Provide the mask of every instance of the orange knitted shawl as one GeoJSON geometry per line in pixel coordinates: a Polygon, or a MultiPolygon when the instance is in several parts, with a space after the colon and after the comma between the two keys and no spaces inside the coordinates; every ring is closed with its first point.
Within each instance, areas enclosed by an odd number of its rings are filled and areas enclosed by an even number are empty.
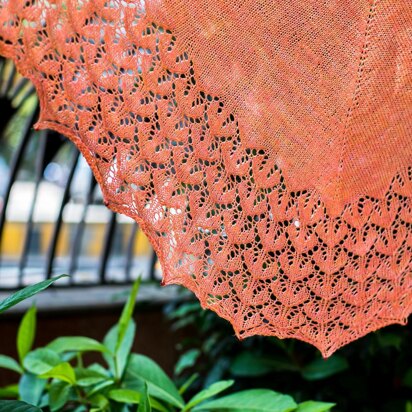
{"type": "Polygon", "coordinates": [[[136,219],[150,239],[162,263],[165,284],[181,284],[192,290],[203,304],[231,322],[239,338],[255,334],[294,337],[316,345],[326,357],[345,344],[385,325],[405,322],[412,309],[412,3],[408,0],[331,0],[326,2],[295,0],[0,0],[0,54],[14,60],[20,72],[35,84],[41,103],[41,115],[36,127],[54,129],[68,136],[84,154],[101,186],[108,207],[136,219]]]}

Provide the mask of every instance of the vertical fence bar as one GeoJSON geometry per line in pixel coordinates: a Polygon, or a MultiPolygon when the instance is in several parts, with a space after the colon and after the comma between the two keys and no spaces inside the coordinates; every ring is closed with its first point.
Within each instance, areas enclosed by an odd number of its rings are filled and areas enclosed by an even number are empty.
{"type": "Polygon", "coordinates": [[[107,264],[112,246],[114,238],[116,225],[117,219],[116,221],[117,215],[115,212],[111,212],[110,220],[106,229],[102,250],[99,261],[98,274],[100,284],[104,284],[107,283],[106,275],[107,271],[107,264]]]}
{"type": "MultiPolygon", "coordinates": [[[[89,184],[88,191],[83,208],[80,221],[77,224],[70,255],[69,272],[72,276],[77,269],[78,265],[78,260],[81,249],[81,247],[85,226],[85,221],[87,213],[88,207],[93,201],[93,196],[96,183],[93,175],[91,173],[89,184]]],[[[73,277],[71,277],[71,283],[74,283],[73,277]]]]}
{"type": "Polygon", "coordinates": [[[41,131],[39,137],[39,146],[37,153],[35,168],[35,176],[34,191],[32,201],[30,207],[29,214],[26,226],[25,235],[23,242],[23,246],[21,255],[19,263],[19,284],[21,287],[25,268],[27,263],[30,245],[32,238],[34,225],[33,222],[34,211],[36,206],[40,184],[43,174],[44,169],[45,157],[47,147],[48,131],[41,131]]]}
{"type": "Polygon", "coordinates": [[[50,279],[52,276],[53,269],[53,265],[56,253],[57,245],[63,221],[63,213],[64,209],[68,202],[70,198],[70,192],[71,186],[80,154],[78,150],[73,146],[73,153],[70,164],[69,168],[69,172],[65,186],[57,218],[54,226],[52,235],[50,243],[47,251],[46,260],[46,264],[45,269],[47,278],[50,279]]]}
{"type": "Polygon", "coordinates": [[[34,117],[37,113],[37,111],[33,111],[33,113],[27,118],[23,128],[22,138],[15,152],[11,162],[9,177],[7,183],[4,196],[2,208],[0,215],[0,260],[1,258],[1,249],[7,208],[9,200],[12,187],[16,179],[18,171],[22,161],[24,153],[26,149],[31,133],[31,129],[33,122],[34,117]]]}

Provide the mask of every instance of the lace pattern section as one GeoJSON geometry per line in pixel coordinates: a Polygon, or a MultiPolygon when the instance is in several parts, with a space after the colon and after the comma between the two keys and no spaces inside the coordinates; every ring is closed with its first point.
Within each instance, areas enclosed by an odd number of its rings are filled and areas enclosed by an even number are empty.
{"type": "Polygon", "coordinates": [[[90,165],[101,187],[108,207],[135,219],[150,239],[160,259],[164,274],[164,284],[181,284],[192,290],[203,305],[231,322],[239,339],[256,334],[300,339],[314,345],[327,357],[343,345],[388,324],[405,322],[412,309],[411,249],[412,245],[412,167],[403,167],[392,179],[383,197],[361,196],[348,204],[337,214],[331,214],[316,189],[291,190],[283,172],[263,146],[254,147],[241,130],[237,117],[220,98],[200,87],[192,56],[182,48],[173,30],[149,18],[143,1],[29,0],[0,0],[0,54],[13,59],[21,73],[31,79],[36,87],[41,103],[41,114],[37,127],[54,129],[68,136],[80,149],[90,165]]]}

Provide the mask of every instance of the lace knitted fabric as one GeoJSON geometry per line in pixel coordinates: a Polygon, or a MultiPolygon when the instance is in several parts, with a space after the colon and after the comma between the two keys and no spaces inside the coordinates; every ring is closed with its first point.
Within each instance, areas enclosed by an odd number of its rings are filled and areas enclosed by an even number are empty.
{"type": "Polygon", "coordinates": [[[295,0],[195,0],[0,0],[0,54],[15,60],[18,70],[34,82],[42,105],[38,128],[52,128],[68,136],[81,150],[99,181],[108,207],[136,219],[150,239],[161,261],[165,283],[181,284],[192,290],[203,304],[231,322],[239,338],[255,334],[294,337],[314,344],[326,357],[345,344],[385,325],[405,322],[412,309],[411,245],[412,241],[412,5],[409,0],[345,0],[322,2],[295,0]]]}

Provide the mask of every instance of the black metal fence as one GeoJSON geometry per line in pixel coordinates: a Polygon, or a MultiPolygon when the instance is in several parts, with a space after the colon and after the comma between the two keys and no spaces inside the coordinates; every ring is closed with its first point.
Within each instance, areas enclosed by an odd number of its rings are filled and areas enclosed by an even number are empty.
{"type": "Polygon", "coordinates": [[[160,271],[155,254],[138,226],[128,218],[109,211],[103,204],[100,189],[81,155],[71,142],[52,131],[33,131],[33,125],[38,116],[38,102],[31,84],[16,73],[14,66],[8,60],[0,60],[0,290],[15,288],[65,272],[71,275],[66,285],[126,284],[140,274],[144,279],[153,280],[160,278],[160,271]]]}

